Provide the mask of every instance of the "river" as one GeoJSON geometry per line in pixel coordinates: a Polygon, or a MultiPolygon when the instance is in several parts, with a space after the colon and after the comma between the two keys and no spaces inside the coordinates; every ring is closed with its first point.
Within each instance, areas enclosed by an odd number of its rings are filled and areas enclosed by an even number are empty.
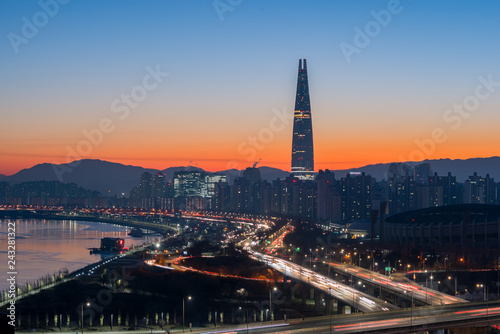
{"type": "MultiPolygon", "coordinates": [[[[8,222],[15,222],[16,228],[16,252],[15,256],[18,285],[23,285],[28,281],[33,281],[48,274],[52,274],[66,268],[70,272],[113,255],[114,254],[90,254],[88,248],[98,248],[100,244],[100,239],[106,237],[117,237],[125,239],[125,247],[142,244],[154,237],[150,236],[145,236],[141,238],[134,238],[127,235],[130,228],[128,227],[105,223],[68,220],[44,220],[31,219],[27,220],[0,220],[0,277],[6,277],[8,271],[8,256],[7,251],[8,241],[8,222]]],[[[6,289],[8,285],[6,278],[0,280],[0,290],[6,289]]]]}

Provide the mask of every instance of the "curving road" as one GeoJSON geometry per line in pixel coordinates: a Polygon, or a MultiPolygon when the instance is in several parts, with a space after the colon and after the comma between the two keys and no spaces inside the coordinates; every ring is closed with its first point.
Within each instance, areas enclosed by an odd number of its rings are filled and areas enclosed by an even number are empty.
{"type": "MultiPolygon", "coordinates": [[[[249,324],[248,333],[257,334],[266,334],[319,333],[325,334],[332,333],[367,333],[371,332],[388,333],[395,333],[418,332],[424,330],[463,327],[485,327],[500,322],[500,302],[480,303],[471,303],[429,307],[423,307],[395,311],[350,315],[338,315],[330,317],[326,316],[304,321],[276,322],[272,324],[249,324]]],[[[247,333],[247,329],[245,324],[233,328],[229,326],[224,329],[201,332],[206,334],[223,333],[247,333]]]]}
{"type": "Polygon", "coordinates": [[[253,256],[267,264],[274,269],[282,273],[286,276],[291,277],[309,284],[329,295],[363,312],[367,312],[386,311],[398,309],[398,307],[359,291],[346,285],[289,261],[253,251],[249,251],[253,256]]]}
{"type": "Polygon", "coordinates": [[[363,268],[341,263],[329,263],[333,270],[343,274],[349,274],[361,280],[367,281],[373,284],[380,285],[389,290],[402,294],[406,294],[413,297],[415,299],[430,305],[445,305],[459,303],[466,303],[466,300],[456,297],[431,289],[422,287],[421,285],[417,284],[412,281],[402,277],[397,280],[389,278],[390,277],[363,268]]]}

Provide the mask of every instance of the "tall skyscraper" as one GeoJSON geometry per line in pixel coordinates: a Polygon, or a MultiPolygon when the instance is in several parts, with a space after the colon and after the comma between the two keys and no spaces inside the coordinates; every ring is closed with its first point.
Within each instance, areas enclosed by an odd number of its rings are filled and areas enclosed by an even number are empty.
{"type": "Polygon", "coordinates": [[[299,64],[296,96],[294,116],[291,169],[292,175],[302,180],[314,180],[314,164],[313,141],[312,124],[308,80],[306,59],[300,59],[299,64]]]}

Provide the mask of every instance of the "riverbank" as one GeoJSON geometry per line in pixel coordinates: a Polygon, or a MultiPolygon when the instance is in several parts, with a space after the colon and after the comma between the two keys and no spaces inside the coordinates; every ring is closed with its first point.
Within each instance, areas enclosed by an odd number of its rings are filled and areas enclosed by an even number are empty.
{"type": "Polygon", "coordinates": [[[0,219],[10,220],[21,219],[39,219],[62,220],[69,220],[84,221],[99,222],[119,225],[133,228],[136,227],[147,229],[151,231],[163,234],[174,232],[178,232],[177,226],[168,225],[165,221],[173,220],[173,218],[165,218],[160,221],[146,221],[120,216],[111,217],[107,216],[86,214],[82,214],[75,211],[68,212],[52,210],[43,210],[39,211],[35,210],[0,210],[0,219]]]}
{"type": "Polygon", "coordinates": [[[135,253],[121,258],[114,262],[107,263],[90,276],[84,275],[68,281],[18,302],[16,306],[18,317],[18,330],[31,331],[35,328],[42,330],[57,330],[62,323],[62,331],[78,331],[81,325],[80,319],[83,310],[85,329],[95,331],[105,331],[112,330],[122,332],[133,332],[147,329],[158,331],[169,329],[172,333],[182,329],[182,315],[185,310],[186,328],[189,324],[201,331],[211,328],[217,320],[217,328],[222,325],[236,326],[249,322],[252,327],[270,317],[278,323],[286,319],[321,315],[311,303],[303,304],[298,300],[290,300],[291,294],[303,295],[307,291],[298,286],[285,285],[277,280],[266,282],[259,280],[247,280],[220,276],[216,277],[190,272],[174,271],[156,268],[145,264],[141,253],[135,253]],[[273,313],[269,315],[269,293],[273,290],[273,313]]]}
{"type": "MultiPolygon", "coordinates": [[[[50,225],[51,221],[45,220],[24,220],[24,223],[17,224],[18,232],[21,237],[17,242],[29,242],[20,247],[25,252],[32,254],[41,246],[45,245],[57,249],[58,253],[55,254],[45,249],[40,253],[30,256],[30,262],[17,256],[17,262],[19,269],[19,278],[23,276],[23,281],[17,280],[16,285],[16,301],[48,289],[55,287],[89,271],[94,268],[113,261],[122,257],[131,255],[141,251],[157,242],[156,238],[145,245],[146,239],[137,239],[128,237],[129,240],[133,240],[137,243],[129,246],[128,250],[120,254],[111,254],[97,257],[91,261],[85,263],[81,263],[81,266],[67,266],[68,262],[77,259],[74,263],[79,263],[85,259],[89,259],[88,247],[82,247],[82,240],[87,243],[99,240],[100,236],[96,237],[93,233],[106,233],[107,236],[111,236],[115,233],[125,234],[127,230],[122,227],[115,227],[110,231],[100,230],[100,228],[94,229],[97,225],[92,222],[86,221],[89,225],[78,222],[66,223],[59,228],[57,222],[52,220],[52,228],[50,225]],[[54,227],[64,236],[69,229],[72,233],[80,235],[79,232],[83,232],[80,238],[71,239],[73,238],[56,237],[58,244],[54,245],[55,240],[53,236],[46,240],[40,241],[31,235],[28,239],[22,235],[26,232],[20,227],[28,226],[28,230],[37,225],[33,225],[33,221],[43,222],[43,227],[33,229],[35,235],[41,234],[43,238],[50,234],[54,227]],[[42,270],[40,276],[26,278],[26,268],[40,267],[38,259],[42,259],[43,257],[56,258],[58,266],[52,268],[56,273],[44,272],[42,270]],[[78,225],[87,226],[91,226],[91,230],[79,228],[73,227],[78,225]],[[78,246],[69,249],[64,241],[70,241],[71,246],[78,246]],[[33,247],[29,241],[35,239],[38,244],[33,247]],[[63,255],[60,251],[64,249],[71,252],[63,255]],[[121,232],[116,232],[117,228],[121,229],[121,232]],[[25,249],[28,244],[31,249],[25,249]],[[72,268],[69,272],[67,268],[72,268]]],[[[3,289],[1,297],[0,307],[6,305],[10,300],[3,289]]],[[[48,266],[42,268],[49,268],[51,263],[54,263],[54,258],[51,262],[47,262],[48,266]]],[[[107,223],[99,222],[98,224],[112,225],[107,223]]]]}
{"type": "Polygon", "coordinates": [[[157,222],[145,222],[143,221],[130,219],[122,217],[116,218],[111,218],[100,216],[74,214],[68,215],[58,214],[56,215],[52,215],[46,219],[63,220],[70,220],[87,221],[100,222],[114,224],[122,226],[131,227],[131,228],[136,227],[145,229],[162,234],[168,234],[174,232],[178,232],[178,227],[170,226],[165,223],[157,222]]]}

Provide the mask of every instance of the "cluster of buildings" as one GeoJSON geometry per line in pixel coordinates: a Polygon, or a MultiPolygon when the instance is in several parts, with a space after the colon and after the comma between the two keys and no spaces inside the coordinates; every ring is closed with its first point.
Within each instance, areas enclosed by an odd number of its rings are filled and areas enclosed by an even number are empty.
{"type": "MultiPolygon", "coordinates": [[[[476,237],[475,221],[483,221],[483,230],[494,229],[486,226],[485,221],[497,222],[500,216],[494,208],[484,213],[476,204],[500,204],[500,185],[487,175],[483,177],[474,173],[462,184],[450,173],[441,176],[433,172],[429,163],[424,163],[414,166],[407,163],[394,163],[389,166],[386,179],[379,181],[364,173],[348,173],[337,179],[334,172],[327,170],[314,171],[313,131],[306,59],[300,59],[299,63],[294,115],[291,160],[291,174],[283,179],[265,180],[261,177],[260,170],[254,166],[246,169],[233,180],[223,173],[208,173],[201,170],[176,171],[171,181],[161,172],[154,174],[146,172],[140,178],[140,184],[131,191],[129,199],[121,198],[103,198],[99,193],[87,191],[74,185],[43,181],[12,186],[0,183],[0,204],[18,205],[49,206],[109,207],[113,206],[152,210],[212,211],[260,215],[276,215],[316,222],[327,228],[337,224],[370,221],[377,209],[383,215],[395,215],[387,221],[387,234],[381,226],[381,234],[392,240],[398,240],[402,242],[433,243],[439,238],[440,244],[457,239],[458,235],[446,236],[443,231],[425,230],[422,224],[417,226],[415,221],[434,222],[435,228],[446,225],[462,229],[461,239],[465,238],[465,226],[473,226],[472,237],[476,237]],[[471,209],[478,213],[473,220],[469,220],[471,209]],[[458,227],[457,221],[465,222],[458,227]],[[414,213],[418,208],[423,211],[414,213]],[[401,213],[410,212],[409,216],[401,213]]],[[[500,229],[493,238],[500,250],[500,229]]]]}
{"type": "Polygon", "coordinates": [[[132,191],[129,206],[146,209],[228,212],[264,215],[279,215],[320,222],[326,225],[333,223],[342,223],[369,220],[371,209],[380,209],[380,203],[387,202],[387,214],[394,214],[412,210],[465,203],[488,204],[499,204],[499,184],[495,183],[493,178],[479,176],[475,173],[463,183],[456,182],[456,177],[451,175],[441,176],[433,173],[429,164],[425,163],[413,167],[406,164],[390,164],[386,180],[378,181],[371,176],[364,173],[348,173],[339,178],[330,170],[319,171],[312,180],[305,180],[291,174],[288,178],[269,181],[262,179],[258,167],[249,167],[229,184],[227,175],[200,171],[181,171],[174,174],[173,180],[165,180],[165,176],[160,172],[155,175],[144,173],[141,177],[139,186],[132,191]]]}
{"type": "Polygon", "coordinates": [[[136,208],[166,210],[201,210],[212,207],[220,207],[220,205],[215,205],[213,201],[219,197],[215,195],[218,183],[227,185],[227,179],[226,175],[214,173],[207,173],[197,170],[195,171],[181,171],[174,174],[173,180],[166,180],[165,175],[161,172],[153,174],[146,172],[141,175],[139,186],[133,189],[130,194],[129,206],[136,208]]]}
{"type": "Polygon", "coordinates": [[[348,173],[337,179],[332,171],[325,170],[315,174],[312,119],[306,58],[299,60],[294,116],[291,158],[291,173],[289,177],[270,181],[262,179],[259,170],[255,166],[247,169],[238,177],[230,183],[226,175],[222,174],[205,173],[201,171],[185,171],[175,173],[173,180],[165,181],[165,176],[161,173],[154,175],[146,173],[141,177],[140,186],[131,193],[130,206],[147,209],[229,212],[268,215],[279,215],[314,221],[328,227],[332,224],[362,221],[369,221],[373,210],[384,208],[385,214],[395,214],[413,210],[465,203],[488,204],[498,204],[500,197],[497,193],[500,188],[487,174],[485,178],[474,174],[463,183],[458,183],[455,176],[450,175],[440,176],[432,172],[430,164],[425,163],[414,166],[403,163],[390,164],[385,180],[379,182],[371,176],[364,173],[348,173]]]}
{"type": "Polygon", "coordinates": [[[104,197],[97,191],[93,191],[87,190],[73,183],[64,183],[57,181],[32,181],[11,185],[6,182],[0,182],[0,205],[18,206],[51,207],[108,207],[110,200],[104,197]]]}

